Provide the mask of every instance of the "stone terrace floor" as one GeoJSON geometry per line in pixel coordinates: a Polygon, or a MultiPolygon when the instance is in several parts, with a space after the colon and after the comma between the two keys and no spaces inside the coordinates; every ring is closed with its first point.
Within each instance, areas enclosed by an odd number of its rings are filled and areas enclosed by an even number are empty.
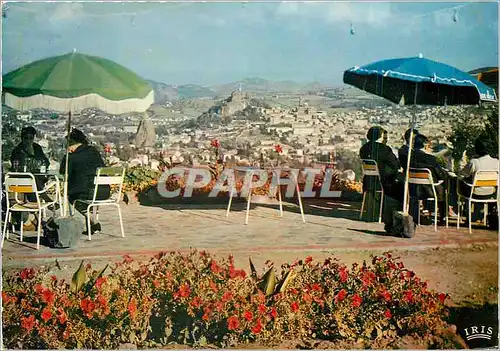
{"type": "Polygon", "coordinates": [[[191,248],[204,249],[215,253],[222,252],[241,253],[288,252],[338,250],[382,250],[431,248],[440,247],[457,247],[485,243],[498,245],[498,233],[478,225],[470,235],[466,227],[456,230],[456,222],[451,222],[449,228],[441,227],[435,233],[432,226],[419,226],[414,238],[409,239],[387,236],[383,230],[383,224],[359,221],[359,203],[308,199],[305,203],[306,223],[302,223],[296,204],[285,203],[283,217],[279,217],[278,207],[269,205],[254,205],[250,212],[249,224],[245,226],[245,203],[235,203],[229,217],[225,217],[225,205],[142,206],[137,204],[121,205],[125,229],[125,238],[121,237],[116,209],[110,207],[101,209],[100,216],[103,232],[93,235],[91,242],[83,234],[77,247],[68,249],[52,249],[42,244],[39,251],[35,250],[36,232],[25,232],[24,242],[19,242],[18,236],[11,234],[10,239],[6,240],[2,253],[4,266],[25,264],[57,258],[61,260],[82,259],[98,259],[126,255],[152,255],[161,251],[187,251],[191,248]]]}

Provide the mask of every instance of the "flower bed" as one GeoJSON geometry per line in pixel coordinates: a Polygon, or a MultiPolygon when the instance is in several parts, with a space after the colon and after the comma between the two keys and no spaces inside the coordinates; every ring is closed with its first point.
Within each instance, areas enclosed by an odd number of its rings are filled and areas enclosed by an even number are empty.
{"type": "Polygon", "coordinates": [[[250,274],[234,267],[232,258],[217,260],[208,253],[193,251],[189,254],[171,253],[158,254],[146,263],[134,262],[128,255],[106,275],[82,264],[70,284],[53,276],[47,276],[47,271],[28,269],[13,273],[4,280],[3,303],[3,333],[5,346],[9,348],[115,348],[124,343],[132,343],[141,348],[165,346],[174,343],[198,347],[228,347],[253,342],[270,347],[278,345],[285,340],[324,340],[336,343],[356,342],[364,347],[378,346],[384,348],[397,347],[400,338],[409,336],[426,340],[424,347],[456,347],[444,331],[448,327],[443,319],[447,313],[445,304],[448,295],[428,290],[427,285],[388,253],[381,257],[373,256],[372,265],[355,264],[349,269],[332,257],[317,263],[310,257],[289,265],[282,265],[279,275],[269,261],[264,275],[258,274],[251,262],[250,274]]]}
{"type": "MultiPolygon", "coordinates": [[[[147,201],[155,203],[160,202],[165,202],[165,198],[161,197],[156,190],[160,172],[140,167],[133,167],[127,171],[124,183],[123,191],[129,198],[134,197],[140,197],[140,194],[148,194],[147,201]]],[[[358,194],[361,190],[361,183],[347,181],[339,179],[338,174],[333,174],[329,190],[333,191],[339,190],[345,193],[349,193],[358,194]]],[[[176,175],[172,175],[167,180],[165,185],[168,191],[173,191],[180,190],[179,195],[175,198],[184,198],[184,193],[186,189],[186,184],[185,179],[176,175]]],[[[207,185],[201,188],[194,188],[191,197],[199,200],[207,198],[214,188],[217,181],[212,173],[213,178],[207,185]]],[[[269,172],[268,181],[263,186],[252,189],[252,194],[266,196],[270,195],[272,174],[273,173],[269,172]]],[[[313,188],[317,198],[319,197],[323,186],[324,172],[315,177],[313,188]]],[[[243,188],[244,179],[240,176],[236,181],[236,188],[239,197],[243,188]]],[[[229,195],[227,191],[220,191],[214,200],[226,201],[229,195]]],[[[305,179],[299,176],[299,187],[300,191],[304,191],[305,185],[305,179]]],[[[283,199],[286,198],[287,187],[283,185],[279,187],[283,199]]],[[[289,172],[283,171],[280,177],[285,178],[291,177],[289,172]]],[[[277,196],[277,186],[271,195],[277,196]]],[[[257,176],[254,176],[253,181],[257,181],[257,176]]]]}

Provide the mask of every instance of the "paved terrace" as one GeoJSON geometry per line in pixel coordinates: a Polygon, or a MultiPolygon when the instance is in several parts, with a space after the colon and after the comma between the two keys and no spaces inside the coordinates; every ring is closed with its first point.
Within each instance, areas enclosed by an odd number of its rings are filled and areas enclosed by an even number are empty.
{"type": "Polygon", "coordinates": [[[435,233],[432,226],[419,226],[414,238],[409,239],[387,236],[383,230],[383,224],[358,221],[360,203],[308,199],[305,203],[306,223],[302,223],[296,204],[285,204],[283,217],[279,217],[278,207],[269,205],[252,205],[248,225],[244,225],[245,215],[245,203],[234,203],[229,218],[225,217],[225,205],[188,205],[144,206],[137,204],[122,205],[126,238],[121,238],[116,209],[103,207],[100,214],[103,232],[93,235],[91,242],[83,234],[77,247],[68,249],[52,249],[44,245],[43,237],[40,250],[35,250],[36,232],[25,232],[24,242],[20,243],[17,235],[13,235],[4,243],[3,254],[3,266],[20,266],[48,260],[95,259],[105,259],[125,255],[152,255],[158,252],[176,250],[187,251],[191,248],[205,249],[215,253],[252,254],[262,253],[327,251],[332,250],[406,250],[441,247],[460,247],[473,244],[498,244],[498,233],[477,225],[469,235],[467,228],[456,229],[455,222],[451,222],[450,228],[440,227],[435,233]]]}

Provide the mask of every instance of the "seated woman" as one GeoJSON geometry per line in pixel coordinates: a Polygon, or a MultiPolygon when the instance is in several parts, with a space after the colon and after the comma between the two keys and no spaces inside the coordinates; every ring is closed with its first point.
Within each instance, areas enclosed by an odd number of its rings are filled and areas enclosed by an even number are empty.
{"type": "MultiPolygon", "coordinates": [[[[69,146],[68,169],[68,200],[72,205],[77,199],[84,200],[92,200],[95,188],[94,181],[97,172],[97,168],[105,166],[104,160],[96,148],[90,145],[88,140],[82,131],[77,129],[73,129],[67,138],[69,146]]],[[[109,185],[99,185],[96,197],[97,200],[104,200],[110,198],[110,189],[109,185]]],[[[75,209],[86,217],[87,206],[80,202],[76,202],[75,209]]],[[[101,231],[100,223],[91,223],[91,231],[101,231]]],[[[65,171],[66,160],[64,156],[60,166],[60,173],[64,175],[65,171]]]]}
{"type": "MultiPolygon", "coordinates": [[[[413,168],[426,168],[430,170],[432,174],[435,183],[443,179],[443,183],[435,187],[438,201],[439,215],[439,220],[442,224],[447,210],[445,200],[446,193],[445,191],[448,180],[448,175],[445,169],[442,168],[438,163],[436,157],[424,151],[425,146],[428,142],[428,138],[422,134],[418,134],[415,138],[414,152],[410,161],[410,166],[413,168]]],[[[416,195],[418,199],[424,199],[434,197],[431,186],[421,185],[416,188],[416,195]]]]}

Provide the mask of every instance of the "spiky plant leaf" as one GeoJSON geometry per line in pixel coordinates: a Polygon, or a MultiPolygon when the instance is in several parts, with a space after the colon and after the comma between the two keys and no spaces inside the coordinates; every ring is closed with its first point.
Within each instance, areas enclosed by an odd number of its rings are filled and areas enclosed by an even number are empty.
{"type": "Polygon", "coordinates": [[[257,272],[250,257],[249,256],[249,262],[251,271],[251,275],[255,280],[257,277],[257,272]]]}
{"type": "Polygon", "coordinates": [[[270,267],[266,273],[264,275],[261,282],[261,289],[266,294],[264,295],[269,296],[273,294],[275,290],[276,283],[276,279],[274,269],[274,267],[270,267]]]}
{"type": "Polygon", "coordinates": [[[78,292],[85,283],[86,279],[87,279],[86,272],[84,265],[83,266],[84,262],[83,259],[78,269],[74,274],[72,278],[71,284],[71,288],[75,293],[78,292]]]}
{"type": "Polygon", "coordinates": [[[291,283],[296,276],[297,272],[293,270],[289,270],[285,275],[284,279],[279,282],[281,283],[277,286],[276,290],[280,292],[284,292],[289,284],[291,283]]]}

